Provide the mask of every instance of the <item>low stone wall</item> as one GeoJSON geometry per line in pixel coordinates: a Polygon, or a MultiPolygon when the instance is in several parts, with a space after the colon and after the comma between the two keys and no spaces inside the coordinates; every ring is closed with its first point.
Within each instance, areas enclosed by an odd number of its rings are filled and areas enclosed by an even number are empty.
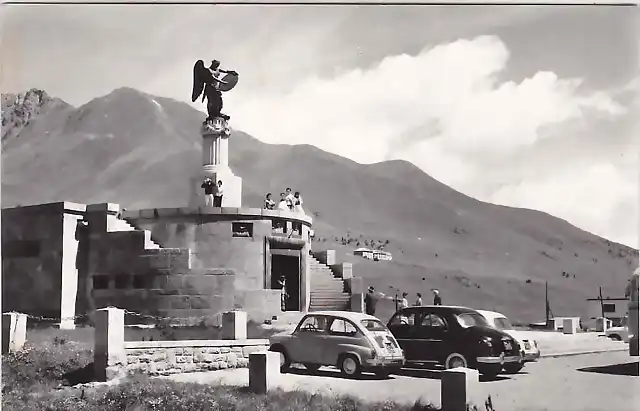
{"type": "Polygon", "coordinates": [[[125,342],[126,366],[127,371],[139,371],[152,375],[166,375],[182,373],[208,371],[231,368],[246,368],[249,364],[249,354],[256,352],[268,351],[269,343],[268,339],[247,339],[245,340],[205,340],[183,341],[143,341],[125,342]]]}

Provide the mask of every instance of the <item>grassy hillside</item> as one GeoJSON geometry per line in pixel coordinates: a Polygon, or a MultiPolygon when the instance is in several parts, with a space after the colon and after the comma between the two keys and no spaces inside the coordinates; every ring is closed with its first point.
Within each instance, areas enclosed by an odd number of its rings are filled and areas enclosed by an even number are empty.
{"type": "MultiPolygon", "coordinates": [[[[382,291],[390,291],[392,286],[411,293],[419,291],[426,295],[432,286],[441,289],[445,302],[502,311],[519,321],[536,321],[544,318],[544,281],[549,282],[552,311],[557,315],[584,314],[587,297],[594,297],[601,285],[604,295],[617,296],[622,294],[628,277],[637,264],[637,251],[598,237],[542,212],[504,207],[481,202],[464,195],[435,180],[410,163],[399,161],[362,165],[307,145],[290,146],[265,144],[235,129],[230,141],[230,161],[232,169],[244,180],[243,201],[246,206],[261,207],[264,192],[271,191],[275,196],[287,186],[302,191],[306,210],[315,216],[316,249],[337,248],[345,260],[356,262],[355,273],[382,291]],[[392,262],[370,262],[352,255],[354,249],[365,245],[365,241],[383,245],[395,255],[392,262]]],[[[2,207],[55,201],[116,202],[128,208],[185,206],[189,195],[188,180],[198,169],[201,157],[199,126],[205,115],[185,104],[123,88],[76,108],[68,107],[42,110],[3,143],[2,166],[2,207]]]]}

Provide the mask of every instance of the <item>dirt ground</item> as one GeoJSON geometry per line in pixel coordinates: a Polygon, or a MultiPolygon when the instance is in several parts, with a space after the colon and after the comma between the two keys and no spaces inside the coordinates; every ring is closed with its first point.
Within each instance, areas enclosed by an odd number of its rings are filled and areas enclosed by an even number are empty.
{"type": "MultiPolygon", "coordinates": [[[[495,410],[502,411],[548,410],[553,411],[628,411],[637,410],[640,402],[640,380],[638,376],[638,361],[624,351],[554,358],[542,358],[538,362],[529,364],[516,376],[499,376],[496,380],[479,382],[473,391],[474,402],[480,406],[487,396],[491,394],[495,410]]],[[[438,370],[418,369],[407,370],[383,380],[367,375],[358,380],[343,379],[336,369],[323,368],[318,372],[311,374],[304,370],[294,370],[279,377],[276,385],[287,390],[300,389],[315,392],[352,395],[365,400],[394,400],[398,402],[411,403],[420,399],[440,405],[440,383],[438,370]]],[[[248,385],[248,369],[235,369],[222,371],[176,375],[170,378],[180,381],[248,385]]]]}

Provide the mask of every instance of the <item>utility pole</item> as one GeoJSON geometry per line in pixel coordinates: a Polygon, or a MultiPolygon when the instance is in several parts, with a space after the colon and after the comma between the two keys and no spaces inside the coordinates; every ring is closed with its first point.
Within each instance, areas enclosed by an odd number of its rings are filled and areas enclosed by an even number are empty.
{"type": "Polygon", "coordinates": [[[604,304],[603,303],[602,290],[600,285],[599,290],[599,299],[601,307],[601,313],[603,318],[607,318],[605,316],[604,304]]]}

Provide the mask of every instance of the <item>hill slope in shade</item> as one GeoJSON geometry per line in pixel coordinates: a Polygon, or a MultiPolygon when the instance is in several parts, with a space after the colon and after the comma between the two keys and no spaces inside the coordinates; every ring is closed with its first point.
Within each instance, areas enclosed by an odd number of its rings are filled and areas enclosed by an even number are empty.
{"type": "MultiPolygon", "coordinates": [[[[629,275],[637,265],[637,251],[601,238],[581,230],[564,221],[541,212],[499,206],[477,201],[436,181],[408,162],[396,161],[362,165],[307,145],[267,145],[236,129],[230,141],[230,166],[243,180],[243,203],[249,207],[261,207],[264,194],[269,191],[276,197],[286,186],[302,191],[307,212],[315,216],[316,249],[336,248],[345,260],[355,262],[354,271],[383,292],[392,292],[391,286],[410,293],[411,301],[419,291],[430,301],[429,289],[440,288],[445,303],[502,311],[518,322],[544,320],[544,282],[548,280],[552,311],[557,315],[584,315],[587,297],[595,297],[600,285],[605,296],[622,296],[629,275]],[[354,249],[374,242],[394,254],[393,262],[371,262],[352,255],[354,249]]],[[[57,110],[45,110],[32,116],[26,126],[11,129],[11,144],[3,144],[2,207],[66,200],[84,203],[115,202],[129,208],[186,206],[189,193],[188,180],[200,167],[201,138],[198,130],[204,114],[183,103],[122,88],[75,109],[62,102],[57,110]]],[[[379,316],[386,317],[392,307],[385,307],[379,316]]]]}

